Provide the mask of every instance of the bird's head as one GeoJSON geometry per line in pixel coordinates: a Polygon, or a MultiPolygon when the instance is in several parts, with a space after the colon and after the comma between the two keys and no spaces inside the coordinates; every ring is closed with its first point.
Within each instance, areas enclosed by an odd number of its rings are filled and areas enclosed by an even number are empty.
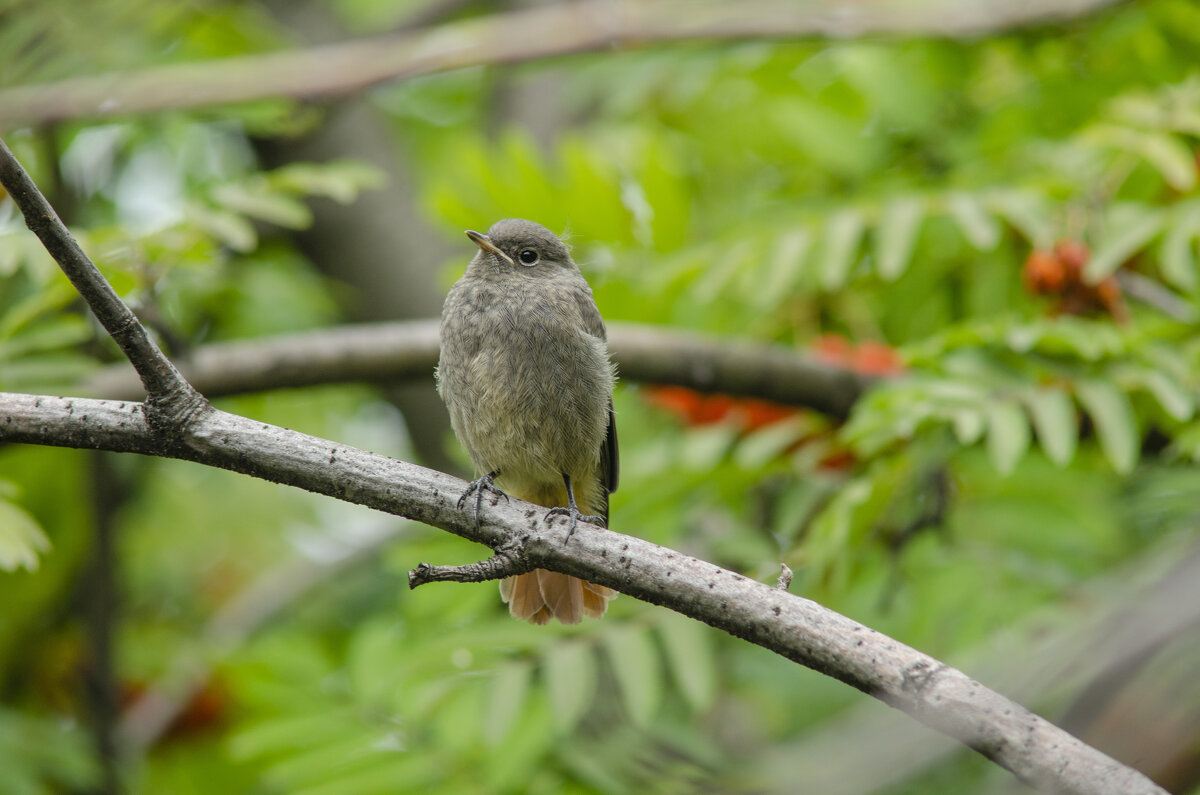
{"type": "Polygon", "coordinates": [[[520,275],[550,277],[563,270],[578,271],[566,245],[552,232],[539,224],[523,219],[505,219],[494,223],[485,235],[471,230],[466,231],[467,236],[480,248],[472,263],[472,268],[478,267],[488,272],[501,275],[520,275]]]}

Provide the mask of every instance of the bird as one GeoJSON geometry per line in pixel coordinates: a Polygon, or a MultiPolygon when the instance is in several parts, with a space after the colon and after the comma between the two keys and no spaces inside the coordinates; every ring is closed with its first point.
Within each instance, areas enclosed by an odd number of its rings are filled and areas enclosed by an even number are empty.
{"type": "MultiPolygon", "coordinates": [[[[460,509],[472,500],[476,524],[485,494],[515,497],[549,508],[544,520],[562,515],[568,519],[567,542],[581,521],[608,527],[609,495],[616,490],[619,478],[619,454],[613,400],[616,372],[607,351],[606,329],[590,288],[563,241],[547,228],[525,219],[504,219],[493,224],[485,235],[468,229],[465,234],[479,247],[462,277],[451,288],[444,303],[440,328],[440,356],[436,371],[437,389],[448,410],[453,431],[480,475],[458,500],[460,509]]],[[[514,617],[541,625],[555,619],[567,625],[603,616],[616,590],[567,575],[540,569],[501,580],[500,595],[514,617]]]]}

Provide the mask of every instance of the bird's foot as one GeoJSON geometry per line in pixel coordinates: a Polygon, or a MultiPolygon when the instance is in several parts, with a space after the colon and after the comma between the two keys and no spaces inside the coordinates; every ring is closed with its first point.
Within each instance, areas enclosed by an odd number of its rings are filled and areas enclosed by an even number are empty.
{"type": "Polygon", "coordinates": [[[495,478],[499,475],[499,471],[493,471],[470,483],[457,502],[457,507],[461,510],[469,498],[474,495],[473,512],[476,528],[479,524],[481,505],[485,492],[489,492],[497,496],[491,504],[495,505],[501,496],[508,502],[509,496],[494,485],[495,478]]]}
{"type": "Polygon", "coordinates": [[[564,515],[569,517],[569,524],[564,544],[568,543],[580,520],[596,524],[603,525],[605,521],[604,517],[600,516],[583,514],[573,503],[568,507],[561,506],[552,508],[545,514],[545,519],[548,524],[552,521],[552,516],[564,515]]]}

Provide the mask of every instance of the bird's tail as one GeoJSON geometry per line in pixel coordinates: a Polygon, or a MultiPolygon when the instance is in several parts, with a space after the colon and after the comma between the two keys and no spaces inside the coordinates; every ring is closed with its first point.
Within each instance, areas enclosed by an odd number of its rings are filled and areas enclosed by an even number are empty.
{"type": "Polygon", "coordinates": [[[583,617],[600,618],[606,611],[608,602],[618,594],[613,589],[586,581],[569,575],[539,569],[524,574],[508,577],[500,582],[501,599],[508,603],[512,616],[540,625],[548,623],[553,617],[565,624],[577,624],[583,617]]]}
{"type": "MultiPolygon", "coordinates": [[[[618,594],[616,590],[564,574],[540,569],[506,578],[500,582],[500,595],[514,617],[542,626],[555,617],[564,624],[578,624],[583,617],[600,618],[606,611],[608,602],[618,594]]],[[[577,488],[576,495],[579,509],[585,514],[607,515],[606,495],[583,493],[577,488]]],[[[556,492],[528,495],[512,494],[545,507],[565,506],[567,502],[565,487],[556,492]]]]}

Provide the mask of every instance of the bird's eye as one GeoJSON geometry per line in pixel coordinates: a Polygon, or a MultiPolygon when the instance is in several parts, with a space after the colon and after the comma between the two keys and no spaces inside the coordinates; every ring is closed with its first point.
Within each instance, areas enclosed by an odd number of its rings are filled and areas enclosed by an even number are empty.
{"type": "Polygon", "coordinates": [[[521,263],[527,266],[531,266],[537,263],[539,256],[535,250],[531,249],[525,249],[519,252],[518,257],[521,263]]]}

